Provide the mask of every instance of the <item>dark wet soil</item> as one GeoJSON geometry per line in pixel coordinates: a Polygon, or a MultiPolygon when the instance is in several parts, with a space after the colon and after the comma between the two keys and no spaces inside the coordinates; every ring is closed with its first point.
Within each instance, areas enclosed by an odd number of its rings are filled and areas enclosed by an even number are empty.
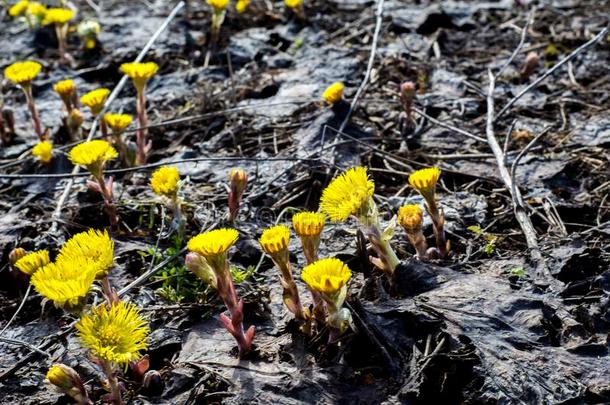
{"type": "MultiPolygon", "coordinates": [[[[346,102],[351,102],[363,80],[374,38],[376,2],[365,0],[305,1],[307,21],[298,21],[280,2],[252,1],[259,11],[240,16],[230,9],[217,47],[209,48],[209,8],[201,1],[191,0],[188,19],[183,9],[156,42],[146,59],[157,62],[161,69],[148,87],[149,117],[153,124],[180,118],[199,118],[151,128],[153,163],[208,156],[215,160],[177,164],[184,178],[188,236],[221,222],[226,209],[227,172],[238,164],[251,176],[238,225],[242,237],[231,261],[244,268],[259,264],[258,237],[265,226],[290,217],[288,208],[316,209],[322,189],[338,171],[359,164],[369,167],[384,220],[388,222],[402,204],[422,201],[406,184],[410,171],[434,164],[444,170],[439,195],[453,252],[447,259],[429,264],[417,262],[401,230],[392,239],[401,260],[395,289],[390,295],[381,275],[371,269],[349,223],[328,226],[323,234],[321,256],[335,255],[347,261],[354,272],[347,301],[358,331],[329,346],[325,336],[307,337],[300,332],[281,303],[281,288],[271,262],[266,259],[255,274],[237,287],[246,302],[246,325],[256,324],[255,350],[248,358],[238,361],[233,340],[217,321],[222,303],[200,293],[175,302],[160,293],[161,282],[153,278],[127,294],[144,309],[153,330],[148,354],[153,368],[161,371],[163,386],[156,392],[145,392],[126,374],[127,399],[134,404],[276,403],[281,404],[576,404],[610,403],[610,199],[610,118],[610,37],[605,37],[524,96],[494,124],[501,145],[514,124],[507,148],[507,165],[542,130],[548,131],[519,162],[515,176],[538,236],[548,276],[537,273],[489,147],[416,114],[414,127],[405,129],[398,93],[399,84],[407,80],[417,83],[416,107],[429,117],[485,138],[487,69],[499,70],[517,47],[531,7],[537,7],[521,51],[498,79],[495,100],[497,110],[543,73],[608,25],[609,1],[385,1],[373,70],[350,120],[345,121],[348,104],[328,108],[319,101],[323,89],[335,80],[346,83],[346,102]],[[519,73],[528,52],[535,52],[541,61],[530,78],[519,73]],[[479,225],[485,236],[467,229],[479,225]],[[207,49],[213,50],[205,67],[207,49]]],[[[63,209],[59,229],[50,235],[51,217],[67,179],[6,178],[6,174],[67,173],[72,167],[62,154],[46,169],[24,154],[37,142],[19,90],[3,82],[0,98],[15,114],[17,136],[13,145],[0,149],[0,327],[10,319],[21,302],[28,284],[8,270],[8,253],[15,247],[56,249],[62,241],[85,227],[108,227],[100,199],[86,189],[84,177],[78,178],[63,209]]],[[[33,89],[44,125],[60,138],[60,101],[52,91],[53,82],[73,77],[81,93],[101,86],[113,88],[119,80],[118,65],[134,59],[171,10],[170,1],[105,1],[99,15],[85,2],[78,1],[80,18],[96,18],[102,25],[100,50],[84,55],[75,35],[68,46],[76,61],[72,67],[59,65],[52,31],[44,29],[32,33],[0,11],[0,68],[25,57],[38,60],[45,66],[33,89]]],[[[50,364],[59,361],[77,368],[97,399],[102,395],[100,371],[87,357],[69,326],[73,320],[31,293],[18,317],[0,337],[22,341],[46,351],[49,357],[20,344],[0,342],[0,404],[67,404],[70,400],[51,391],[42,380],[50,364]]],[[[111,280],[122,289],[149,267],[150,257],[141,256],[158,242],[162,251],[174,245],[161,228],[161,211],[148,186],[150,170],[116,174],[119,213],[125,225],[117,235],[117,265],[111,280]]],[[[112,105],[112,110],[135,113],[134,90],[128,84],[112,105]]],[[[296,240],[290,244],[297,274],[304,263],[296,240]]]]}

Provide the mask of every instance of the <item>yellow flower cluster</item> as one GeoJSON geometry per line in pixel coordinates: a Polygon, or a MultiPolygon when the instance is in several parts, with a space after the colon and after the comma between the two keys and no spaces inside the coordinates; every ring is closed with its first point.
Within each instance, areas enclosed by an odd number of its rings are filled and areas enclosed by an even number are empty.
{"type": "Polygon", "coordinates": [[[408,180],[410,185],[422,194],[426,198],[434,197],[435,189],[437,183],[440,177],[441,172],[439,168],[435,167],[430,168],[426,168],[418,170],[414,172],[410,175],[408,180]]]}
{"type": "Polygon", "coordinates": [[[208,5],[210,5],[216,12],[220,12],[225,10],[229,4],[229,0],[207,0],[208,5]]]}
{"type": "Polygon", "coordinates": [[[159,67],[156,63],[152,62],[140,63],[142,62],[132,62],[130,63],[123,63],[120,67],[120,71],[132,79],[137,90],[139,92],[143,91],[147,81],[153,76],[155,75],[159,68],[159,67]]]}
{"type": "Polygon", "coordinates": [[[265,253],[272,256],[285,252],[288,247],[290,236],[290,231],[288,227],[284,225],[278,225],[265,229],[260,239],[261,246],[265,253]]]}
{"type": "Polygon", "coordinates": [[[110,90],[106,88],[100,88],[89,92],[83,95],[80,99],[81,103],[91,109],[92,114],[97,116],[102,110],[107,99],[110,93],[110,90]]]}
{"type": "Polygon", "coordinates": [[[47,141],[42,141],[35,145],[32,149],[32,155],[38,158],[40,162],[46,164],[52,161],[52,151],[53,147],[51,142],[47,141]]]}
{"type": "Polygon", "coordinates": [[[206,258],[212,258],[224,254],[235,244],[239,237],[239,233],[235,229],[222,228],[210,231],[198,235],[190,239],[187,246],[190,251],[197,253],[206,258]]]}
{"type": "Polygon", "coordinates": [[[26,86],[30,84],[35,77],[40,73],[42,67],[39,63],[32,61],[23,61],[14,63],[7,67],[4,71],[5,77],[14,83],[22,86],[26,86]]]}
{"type": "Polygon", "coordinates": [[[304,282],[313,290],[322,294],[332,295],[338,292],[347,282],[351,276],[351,270],[341,260],[334,258],[326,258],[317,261],[305,267],[302,272],[301,276],[304,282]]]}
{"type": "Polygon", "coordinates": [[[375,189],[374,184],[368,177],[367,169],[363,167],[356,167],[348,170],[337,177],[331,182],[323,192],[320,203],[320,211],[327,215],[333,221],[345,221],[352,215],[356,215],[367,208],[369,199],[372,197],[375,189]]]}
{"type": "Polygon", "coordinates": [[[130,362],[140,359],[142,351],[148,348],[147,340],[150,330],[145,319],[141,315],[139,309],[133,304],[120,301],[109,308],[104,304],[94,308],[90,314],[83,316],[75,326],[83,345],[89,349],[95,357],[110,363],[122,366],[126,366],[130,362]]]}
{"type": "Polygon", "coordinates": [[[249,6],[250,2],[250,0],[237,0],[235,7],[237,13],[241,14],[245,12],[249,6]]]}
{"type": "Polygon", "coordinates": [[[51,24],[64,25],[74,18],[75,14],[74,10],[65,8],[49,8],[46,12],[43,19],[42,24],[45,25],[51,24]]]}
{"type": "Polygon", "coordinates": [[[40,250],[38,251],[32,252],[25,255],[15,262],[14,266],[22,272],[26,274],[31,276],[33,274],[39,269],[50,263],[49,254],[47,250],[40,250]]]}
{"type": "Polygon", "coordinates": [[[341,100],[343,97],[344,88],[344,84],[340,82],[335,82],[325,89],[323,93],[322,97],[326,102],[330,104],[334,104],[341,100]]]}
{"type": "Polygon", "coordinates": [[[421,229],[423,222],[423,212],[420,206],[416,204],[411,204],[400,207],[398,215],[398,222],[408,233],[412,233],[417,231],[421,229]]]}
{"type": "Polygon", "coordinates": [[[179,170],[175,167],[165,166],[156,170],[152,175],[150,183],[152,189],[155,194],[173,199],[176,195],[178,190],[178,185],[180,178],[179,170]]]}
{"type": "Polygon", "coordinates": [[[94,140],[79,144],[70,150],[69,154],[69,158],[73,164],[85,166],[90,170],[96,168],[95,166],[103,165],[106,161],[114,159],[118,156],[117,152],[106,140],[94,140]]]}
{"type": "Polygon", "coordinates": [[[301,237],[305,237],[318,236],[322,231],[324,227],[325,223],[325,218],[324,214],[317,212],[301,212],[293,215],[292,220],[293,226],[297,235],[301,237]]]}
{"type": "Polygon", "coordinates": [[[114,254],[114,242],[110,237],[107,231],[102,231],[91,229],[90,230],[76,234],[63,245],[59,252],[57,259],[57,263],[69,262],[75,258],[80,257],[84,258],[91,262],[96,278],[101,278],[107,274],[114,264],[113,260],[114,254]]]}
{"type": "Polygon", "coordinates": [[[59,96],[63,98],[67,98],[71,96],[76,92],[76,86],[73,80],[68,79],[64,80],[58,82],[54,84],[53,89],[59,96]]]}
{"type": "Polygon", "coordinates": [[[109,114],[104,114],[104,120],[114,133],[121,133],[132,123],[133,119],[132,115],[124,114],[109,114]]]}

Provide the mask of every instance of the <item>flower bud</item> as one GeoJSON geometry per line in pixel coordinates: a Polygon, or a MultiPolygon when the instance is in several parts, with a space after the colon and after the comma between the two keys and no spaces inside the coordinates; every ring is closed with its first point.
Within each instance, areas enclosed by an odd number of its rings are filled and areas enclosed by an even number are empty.
{"type": "Polygon", "coordinates": [[[540,61],[539,57],[537,53],[532,51],[527,54],[524,63],[520,72],[521,79],[527,79],[535,71],[538,66],[540,61]]]}
{"type": "Polygon", "coordinates": [[[247,185],[248,178],[247,173],[243,170],[238,168],[236,169],[231,169],[230,176],[229,175],[230,183],[230,190],[228,198],[229,214],[229,221],[234,222],[238,214],[243,194],[247,185]]]}
{"type": "Polygon", "coordinates": [[[9,254],[9,261],[11,266],[14,266],[16,262],[27,254],[26,250],[22,248],[14,248],[9,254]]]}
{"type": "Polygon", "coordinates": [[[69,118],[69,127],[75,130],[79,128],[80,128],[84,121],[84,114],[78,109],[75,108],[70,111],[69,118]]]}
{"type": "Polygon", "coordinates": [[[213,270],[205,258],[196,253],[191,252],[186,255],[185,263],[187,268],[203,281],[210,286],[215,289],[217,288],[217,282],[215,274],[213,270]]]}
{"type": "Polygon", "coordinates": [[[163,391],[164,386],[163,381],[160,374],[157,370],[150,370],[144,375],[142,384],[142,388],[144,392],[147,396],[156,396],[160,395],[163,391]]]}
{"type": "Polygon", "coordinates": [[[70,367],[63,364],[53,364],[46,374],[46,380],[55,387],[57,391],[69,395],[80,404],[92,404],[88,397],[86,389],[80,377],[76,371],[70,367]]]}

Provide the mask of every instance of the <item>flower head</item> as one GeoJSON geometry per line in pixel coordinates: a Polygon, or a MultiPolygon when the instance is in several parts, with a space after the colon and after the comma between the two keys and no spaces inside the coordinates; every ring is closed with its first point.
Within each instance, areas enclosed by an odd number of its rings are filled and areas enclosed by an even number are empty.
{"type": "Polygon", "coordinates": [[[271,227],[264,230],[259,241],[264,252],[271,256],[273,256],[284,253],[288,247],[290,236],[290,231],[288,227],[284,225],[277,225],[272,227],[271,227]]]}
{"type": "Polygon", "coordinates": [[[142,62],[134,62],[130,63],[123,63],[120,68],[121,72],[123,73],[132,79],[136,88],[138,92],[142,92],[147,82],[151,77],[155,75],[159,68],[159,67],[156,63],[152,62],[140,63],[142,62]]]}
{"type": "Polygon", "coordinates": [[[250,3],[250,0],[237,0],[235,7],[236,11],[240,14],[244,13],[247,9],[250,3]]]}
{"type": "Polygon", "coordinates": [[[54,91],[63,99],[66,98],[70,98],[76,91],[76,86],[73,80],[67,79],[69,80],[63,80],[56,83],[53,87],[54,91]]]}
{"type": "Polygon", "coordinates": [[[65,243],[60,250],[57,259],[57,263],[68,262],[75,257],[81,257],[86,259],[91,262],[97,277],[101,277],[107,274],[114,264],[113,260],[114,256],[114,242],[110,237],[107,231],[102,231],[91,229],[90,230],[76,234],[65,243]]]}
{"type": "Polygon", "coordinates": [[[106,140],[94,140],[92,141],[84,142],[72,148],[69,153],[69,158],[73,164],[84,166],[93,174],[97,175],[99,170],[106,161],[114,159],[118,156],[117,152],[106,140]]]}
{"type": "Polygon", "coordinates": [[[175,167],[167,166],[163,166],[154,172],[151,178],[150,184],[152,189],[155,194],[171,198],[175,197],[178,190],[178,185],[180,178],[179,170],[175,167]]]}
{"type": "Polygon", "coordinates": [[[25,255],[15,262],[14,266],[24,273],[31,276],[33,274],[39,269],[45,266],[50,263],[49,254],[47,250],[40,250],[38,251],[32,252],[25,255]]]}
{"type": "Polygon", "coordinates": [[[84,301],[95,279],[96,272],[91,261],[83,257],[74,257],[59,263],[49,263],[35,272],[32,276],[31,283],[39,294],[52,301],[56,307],[63,307],[68,310],[79,307],[84,301]]]}
{"type": "Polygon", "coordinates": [[[215,12],[220,12],[224,11],[227,7],[229,3],[229,0],[207,0],[207,3],[213,8],[215,12]]]}
{"type": "Polygon", "coordinates": [[[23,61],[14,63],[7,67],[4,71],[5,77],[17,85],[24,86],[28,86],[32,81],[39,73],[42,67],[39,63],[32,61],[23,61]]]}
{"type": "Polygon", "coordinates": [[[33,156],[38,157],[40,162],[46,164],[52,161],[52,152],[53,146],[51,142],[47,141],[42,141],[37,144],[33,147],[31,152],[33,156]]]}
{"type": "Polygon", "coordinates": [[[45,17],[47,11],[47,7],[44,5],[38,2],[33,1],[35,2],[30,2],[27,8],[27,14],[34,17],[35,18],[40,21],[41,20],[45,17]]]}
{"type": "Polygon", "coordinates": [[[66,8],[48,8],[46,12],[42,22],[43,25],[54,24],[60,25],[64,25],[74,18],[75,14],[74,10],[66,8]]]}
{"type": "Polygon", "coordinates": [[[285,0],[285,5],[290,8],[293,9],[294,9],[298,8],[302,6],[302,0],[285,0]]]}
{"type": "Polygon", "coordinates": [[[80,380],[80,378],[75,370],[70,367],[63,364],[53,364],[47,372],[46,376],[46,380],[50,383],[58,388],[63,391],[67,391],[73,389],[77,385],[80,380]]]}
{"type": "Polygon", "coordinates": [[[11,17],[19,17],[24,16],[28,8],[29,2],[29,0],[20,0],[12,6],[10,8],[8,12],[11,17]]]}
{"type": "Polygon", "coordinates": [[[319,236],[322,231],[324,227],[326,218],[324,214],[317,212],[301,212],[293,215],[292,219],[293,227],[296,233],[301,237],[306,237],[319,236]]]}
{"type": "Polygon", "coordinates": [[[80,99],[81,103],[86,106],[90,108],[93,115],[97,116],[101,112],[108,97],[110,93],[110,90],[106,88],[100,88],[89,92],[83,95],[80,99]]]}
{"type": "Polygon", "coordinates": [[[410,175],[408,180],[411,186],[414,188],[427,199],[434,197],[435,189],[437,183],[439,179],[441,173],[440,169],[436,167],[428,168],[421,169],[416,171],[410,175]]]}
{"type": "Polygon", "coordinates": [[[89,349],[96,358],[118,365],[125,366],[130,362],[138,360],[141,356],[141,352],[147,349],[148,345],[146,341],[150,331],[146,321],[141,315],[139,309],[133,304],[120,301],[109,308],[104,304],[93,309],[91,314],[83,316],[75,326],[83,345],[89,349]]]}
{"type": "Polygon", "coordinates": [[[363,167],[356,167],[348,170],[337,177],[329,184],[323,192],[320,203],[320,211],[327,215],[333,221],[344,221],[351,215],[357,215],[368,206],[369,199],[373,196],[374,190],[374,184],[368,177],[367,169],[363,167]]]}
{"type": "Polygon", "coordinates": [[[104,120],[114,133],[121,133],[132,123],[133,119],[132,115],[124,114],[113,114],[109,113],[104,115],[104,120]]]}
{"type": "Polygon", "coordinates": [[[325,258],[317,261],[305,267],[302,271],[301,276],[304,282],[313,290],[322,294],[332,295],[338,292],[347,282],[351,276],[351,270],[341,260],[334,258],[325,258]]]}
{"type": "Polygon", "coordinates": [[[404,228],[407,233],[412,233],[420,231],[422,226],[423,220],[423,212],[420,206],[416,204],[411,204],[400,207],[398,215],[398,223],[404,228]]]}
{"type": "Polygon", "coordinates": [[[210,231],[198,235],[190,239],[187,245],[188,249],[205,257],[206,259],[225,254],[235,243],[239,237],[239,233],[235,229],[222,228],[210,231]]]}
{"type": "Polygon", "coordinates": [[[343,98],[344,87],[345,87],[343,83],[339,82],[335,82],[325,89],[323,93],[322,97],[327,103],[331,104],[335,104],[343,98]]]}

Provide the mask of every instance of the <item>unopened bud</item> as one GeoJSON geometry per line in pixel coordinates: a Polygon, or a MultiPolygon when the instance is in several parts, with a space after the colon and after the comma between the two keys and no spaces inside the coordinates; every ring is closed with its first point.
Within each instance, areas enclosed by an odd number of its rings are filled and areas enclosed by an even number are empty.
{"type": "Polygon", "coordinates": [[[22,248],[14,248],[9,254],[9,262],[11,266],[14,266],[16,262],[27,254],[26,250],[22,248]]]}
{"type": "Polygon", "coordinates": [[[15,132],[15,122],[13,110],[6,108],[1,111],[3,120],[10,133],[14,134],[15,132]]]}
{"type": "Polygon", "coordinates": [[[229,221],[234,222],[237,216],[241,202],[242,197],[244,192],[247,185],[248,178],[247,174],[244,170],[237,168],[239,169],[232,169],[229,176],[230,180],[230,190],[228,198],[229,212],[229,221]]]}
{"type": "Polygon", "coordinates": [[[401,84],[400,89],[401,97],[403,100],[413,100],[415,96],[416,92],[416,85],[414,82],[410,81],[406,81],[401,84]]]}
{"type": "Polygon", "coordinates": [[[155,370],[151,370],[146,372],[143,378],[142,388],[144,392],[147,396],[156,396],[160,395],[163,391],[164,386],[163,381],[159,372],[155,370]]]}
{"type": "Polygon", "coordinates": [[[537,68],[539,64],[540,59],[537,53],[532,51],[527,54],[522,68],[520,72],[521,79],[527,79],[537,68]]]}
{"type": "Polygon", "coordinates": [[[69,118],[69,124],[70,128],[75,129],[73,130],[80,128],[84,121],[84,114],[78,109],[75,108],[70,111],[69,118]]]}
{"type": "Polygon", "coordinates": [[[215,289],[217,288],[217,282],[215,274],[212,268],[209,264],[205,258],[194,252],[191,252],[186,255],[185,264],[187,268],[203,281],[215,289]]]}
{"type": "Polygon", "coordinates": [[[48,371],[46,377],[47,381],[55,387],[60,392],[69,395],[80,404],[89,404],[93,403],[89,399],[83,383],[80,377],[76,371],[70,367],[63,364],[54,364],[48,371]]]}

